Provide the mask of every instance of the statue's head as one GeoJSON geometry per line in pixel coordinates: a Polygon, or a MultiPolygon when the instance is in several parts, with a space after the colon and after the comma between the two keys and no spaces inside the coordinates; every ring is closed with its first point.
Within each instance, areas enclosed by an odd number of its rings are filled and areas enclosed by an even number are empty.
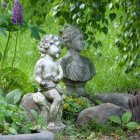
{"type": "Polygon", "coordinates": [[[38,47],[40,52],[43,54],[47,54],[54,57],[58,57],[60,52],[61,52],[60,46],[61,44],[61,42],[58,36],[52,35],[47,35],[43,38],[42,38],[40,42],[38,47]]]}
{"type": "Polygon", "coordinates": [[[71,48],[77,51],[79,51],[83,50],[84,42],[83,38],[83,34],[77,27],[69,25],[65,25],[67,26],[64,26],[60,32],[60,36],[63,41],[64,45],[69,49],[71,48]]]}

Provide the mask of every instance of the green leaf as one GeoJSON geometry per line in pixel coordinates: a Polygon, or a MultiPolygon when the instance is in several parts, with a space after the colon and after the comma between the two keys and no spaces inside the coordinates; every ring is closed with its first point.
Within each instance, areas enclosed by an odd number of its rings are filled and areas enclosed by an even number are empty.
{"type": "Polygon", "coordinates": [[[134,67],[135,65],[135,63],[132,59],[129,64],[131,66],[129,67],[134,67]]]}
{"type": "Polygon", "coordinates": [[[8,129],[8,131],[10,134],[14,134],[14,135],[18,134],[17,130],[11,127],[8,129]]]}
{"type": "Polygon", "coordinates": [[[46,124],[46,121],[44,116],[43,115],[39,115],[39,117],[37,121],[37,122],[42,128],[44,126],[45,128],[46,124]]]}
{"type": "Polygon", "coordinates": [[[2,59],[2,53],[0,51],[0,62],[2,59]]]}
{"type": "Polygon", "coordinates": [[[127,112],[123,114],[122,119],[122,123],[124,124],[128,123],[131,119],[132,117],[132,113],[131,112],[127,112]]]}
{"type": "Polygon", "coordinates": [[[4,114],[1,112],[0,115],[0,126],[3,126],[5,122],[4,114]]]}
{"type": "Polygon", "coordinates": [[[108,32],[108,28],[107,27],[103,27],[102,30],[106,35],[108,32]]]}
{"type": "Polygon", "coordinates": [[[37,119],[38,119],[38,115],[36,111],[35,110],[31,110],[31,112],[34,118],[37,119]]]}
{"type": "Polygon", "coordinates": [[[9,19],[4,17],[0,18],[0,27],[4,27],[8,25],[9,25],[9,19]]]}
{"type": "Polygon", "coordinates": [[[21,128],[21,133],[28,134],[32,133],[31,132],[30,128],[31,126],[31,124],[29,123],[25,125],[21,128]]]}
{"type": "Polygon", "coordinates": [[[120,117],[113,115],[109,117],[109,121],[110,119],[111,121],[120,125],[121,125],[121,121],[120,117]]]}
{"type": "Polygon", "coordinates": [[[116,13],[113,13],[109,14],[109,16],[112,21],[117,17],[116,13]]]}
{"type": "Polygon", "coordinates": [[[139,125],[135,122],[129,122],[129,123],[125,125],[128,129],[132,131],[138,128],[139,125]]]}
{"type": "Polygon", "coordinates": [[[43,30],[39,28],[41,27],[37,26],[29,26],[29,28],[31,32],[31,37],[33,37],[38,40],[40,40],[40,33],[43,34],[47,33],[43,30]]]}
{"type": "Polygon", "coordinates": [[[16,89],[10,92],[6,95],[6,99],[9,103],[14,104],[18,103],[20,100],[23,92],[20,90],[18,89],[16,89]]]}
{"type": "Polygon", "coordinates": [[[7,35],[4,29],[2,28],[0,28],[0,34],[4,35],[5,37],[7,35]]]}
{"type": "Polygon", "coordinates": [[[6,117],[9,117],[13,115],[13,111],[7,110],[6,110],[4,114],[6,117]]]}
{"type": "Polygon", "coordinates": [[[113,5],[111,2],[109,5],[109,9],[112,9],[113,5]]]}

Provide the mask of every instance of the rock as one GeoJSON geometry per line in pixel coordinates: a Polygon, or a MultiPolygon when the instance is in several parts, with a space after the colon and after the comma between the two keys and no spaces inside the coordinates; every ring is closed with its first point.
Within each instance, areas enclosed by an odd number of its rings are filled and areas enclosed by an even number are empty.
{"type": "Polygon", "coordinates": [[[111,94],[107,93],[102,93],[104,94],[98,94],[94,97],[98,100],[99,100],[104,103],[112,103],[117,105],[120,106],[124,107],[128,109],[129,107],[128,103],[129,99],[133,98],[134,96],[130,94],[122,93],[109,93],[111,94]]]}
{"type": "Polygon", "coordinates": [[[12,135],[4,135],[0,136],[0,140],[55,140],[55,135],[52,133],[48,131],[49,132],[45,132],[30,134],[26,134],[12,135]]]}
{"type": "Polygon", "coordinates": [[[111,115],[116,115],[121,116],[125,111],[126,113],[126,109],[123,108],[119,106],[109,103],[106,103],[93,107],[88,108],[80,112],[76,121],[77,125],[80,126],[84,126],[91,122],[91,121],[95,119],[98,123],[103,124],[105,124],[108,120],[111,115]]]}
{"type": "Polygon", "coordinates": [[[21,104],[25,110],[28,114],[29,117],[32,122],[36,120],[35,119],[32,114],[31,112],[32,108],[34,110],[39,114],[41,113],[41,110],[40,109],[34,101],[33,98],[32,94],[33,95],[32,93],[27,93],[29,94],[24,95],[22,99],[21,104]]]}

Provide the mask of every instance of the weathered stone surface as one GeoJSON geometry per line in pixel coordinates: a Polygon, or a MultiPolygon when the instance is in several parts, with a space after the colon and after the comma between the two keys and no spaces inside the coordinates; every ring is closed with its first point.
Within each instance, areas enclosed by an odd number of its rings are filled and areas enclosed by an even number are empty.
{"type": "Polygon", "coordinates": [[[60,59],[59,58],[59,63],[61,64],[63,71],[64,76],[63,80],[66,86],[66,93],[71,96],[74,92],[75,93],[79,96],[83,96],[86,97],[88,93],[86,89],[85,90],[86,82],[93,78],[94,75],[95,77],[96,72],[95,67],[92,61],[88,58],[84,56],[80,55],[80,50],[81,52],[84,48],[84,44],[83,33],[76,27],[69,25],[67,25],[63,27],[63,28],[60,32],[60,36],[63,41],[64,46],[68,49],[68,51],[66,55],[60,59]]]}
{"type": "Polygon", "coordinates": [[[134,96],[130,94],[122,93],[105,93],[101,94],[97,94],[95,97],[96,99],[101,101],[105,103],[111,103],[124,107],[128,109],[129,107],[128,103],[129,99],[133,98],[134,96]]]}
{"type": "Polygon", "coordinates": [[[38,84],[40,87],[40,89],[37,94],[36,92],[33,99],[39,106],[41,110],[41,112],[47,120],[48,125],[48,129],[52,130],[56,131],[55,130],[63,127],[64,125],[62,122],[62,116],[63,104],[63,100],[59,89],[60,89],[58,84],[63,78],[63,71],[61,66],[58,62],[54,61],[59,57],[59,53],[61,52],[60,46],[61,48],[61,40],[58,36],[50,34],[51,35],[47,35],[41,39],[41,40],[38,47],[41,54],[41,58],[37,61],[34,70],[34,76],[35,80],[38,84]],[[48,102],[50,101],[50,103],[48,106],[48,102]]]}
{"type": "Polygon", "coordinates": [[[137,94],[137,95],[130,99],[128,103],[129,105],[129,107],[132,113],[132,120],[138,122],[140,121],[140,94],[137,94]]]}
{"type": "Polygon", "coordinates": [[[27,112],[29,117],[32,122],[33,122],[35,118],[33,116],[31,112],[32,108],[34,110],[39,114],[42,113],[39,111],[41,111],[39,107],[35,102],[33,99],[33,94],[31,93],[27,93],[29,94],[24,95],[22,99],[21,104],[24,108],[26,112],[27,112]]]}
{"type": "Polygon", "coordinates": [[[79,114],[76,122],[78,126],[84,126],[91,122],[94,118],[98,123],[102,124],[105,124],[108,120],[108,118],[112,115],[116,115],[120,116],[125,112],[127,111],[123,108],[119,106],[109,103],[104,103],[106,104],[103,104],[93,107],[88,108],[84,110],[79,114]]]}
{"type": "Polygon", "coordinates": [[[6,135],[0,136],[0,140],[55,140],[55,137],[53,133],[49,132],[41,132],[41,133],[27,134],[12,135],[6,135]]]}

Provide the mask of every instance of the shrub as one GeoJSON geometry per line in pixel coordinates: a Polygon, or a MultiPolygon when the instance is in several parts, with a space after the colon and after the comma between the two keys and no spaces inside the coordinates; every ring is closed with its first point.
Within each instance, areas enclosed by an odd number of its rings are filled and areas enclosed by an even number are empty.
{"type": "Polygon", "coordinates": [[[63,118],[67,120],[68,119],[75,119],[78,115],[80,112],[81,111],[86,108],[90,107],[90,101],[84,97],[76,97],[68,96],[70,97],[66,97],[64,100],[64,101],[63,110],[64,108],[63,113],[63,118]]]}
{"type": "MultiPolygon", "coordinates": [[[[9,100],[7,102],[7,99],[5,98],[0,94],[0,125],[0,134],[5,135],[10,134],[14,134],[31,133],[32,131],[36,131],[37,129],[44,128],[44,120],[42,116],[38,116],[37,121],[34,123],[31,122],[28,117],[26,112],[25,112],[23,107],[20,104],[19,107],[16,103],[18,102],[14,102],[15,104],[10,103],[9,100]]],[[[9,97],[7,98],[10,99],[9,97]]],[[[15,101],[17,101],[16,99],[15,101]]]]}

